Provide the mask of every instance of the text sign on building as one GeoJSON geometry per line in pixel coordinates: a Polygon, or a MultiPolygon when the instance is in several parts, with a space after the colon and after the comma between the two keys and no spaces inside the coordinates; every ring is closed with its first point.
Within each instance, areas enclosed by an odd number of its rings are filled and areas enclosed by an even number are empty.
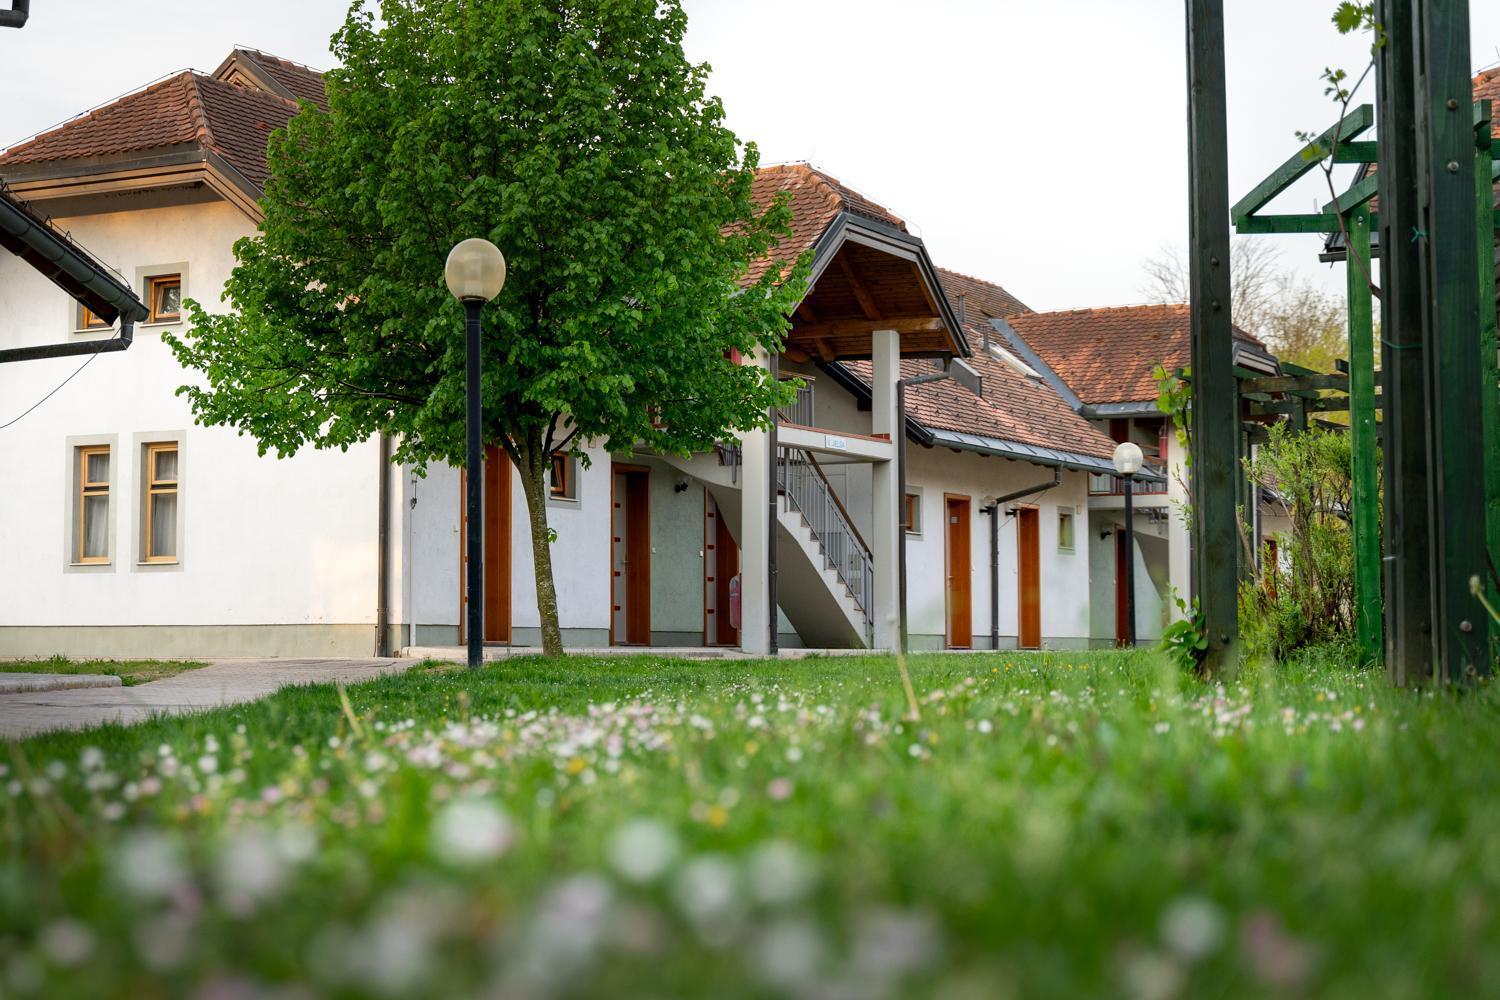
{"type": "Polygon", "coordinates": [[[825,446],[830,449],[835,450],[847,450],[848,445],[847,441],[844,437],[832,435],[825,435],[825,446]]]}

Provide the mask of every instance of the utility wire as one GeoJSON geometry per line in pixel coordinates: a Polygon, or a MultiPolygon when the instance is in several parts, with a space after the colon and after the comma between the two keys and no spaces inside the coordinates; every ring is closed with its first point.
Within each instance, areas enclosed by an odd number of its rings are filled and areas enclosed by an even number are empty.
{"type": "Polygon", "coordinates": [[[35,403],[16,417],[0,426],[0,431],[7,429],[20,421],[38,408],[64,387],[102,353],[104,345],[119,339],[119,333],[114,337],[100,340],[93,353],[88,356],[84,362],[60,383],[35,403]]]}

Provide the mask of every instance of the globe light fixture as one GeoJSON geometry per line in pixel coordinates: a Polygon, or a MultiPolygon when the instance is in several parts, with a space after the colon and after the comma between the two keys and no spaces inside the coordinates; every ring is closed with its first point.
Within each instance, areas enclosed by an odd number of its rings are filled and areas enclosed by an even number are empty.
{"type": "Polygon", "coordinates": [[[450,293],[464,305],[466,320],[466,425],[467,589],[467,658],[470,669],[481,666],[483,652],[483,536],[482,493],[483,433],[481,387],[481,317],[483,305],[498,296],[504,285],[507,270],[503,254],[493,243],[481,238],[469,238],[452,247],[445,264],[444,279],[450,293]]]}
{"type": "Polygon", "coordinates": [[[1123,481],[1125,524],[1125,558],[1123,567],[1117,562],[1117,572],[1123,572],[1125,576],[1127,632],[1124,640],[1127,646],[1134,647],[1136,643],[1134,576],[1133,507],[1132,493],[1133,479],[1143,466],[1144,456],[1139,446],[1129,440],[1118,444],[1114,450],[1112,460],[1115,469],[1123,481]]]}
{"type": "Polygon", "coordinates": [[[445,264],[444,275],[446,284],[451,294],[461,301],[489,302],[500,294],[506,278],[506,264],[503,254],[493,243],[481,238],[470,238],[462,241],[452,248],[445,264]]]}

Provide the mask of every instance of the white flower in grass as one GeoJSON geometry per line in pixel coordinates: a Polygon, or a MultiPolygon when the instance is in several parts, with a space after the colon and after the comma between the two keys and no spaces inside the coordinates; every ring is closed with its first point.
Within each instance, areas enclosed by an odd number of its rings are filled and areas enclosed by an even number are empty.
{"type": "Polygon", "coordinates": [[[95,942],[93,934],[85,924],[70,918],[62,918],[49,923],[42,931],[38,941],[43,954],[54,963],[61,966],[76,966],[87,960],[93,951],[95,942]]]}
{"type": "Polygon", "coordinates": [[[433,852],[440,860],[456,865],[477,864],[493,860],[506,852],[515,840],[515,828],[508,815],[492,800],[477,798],[459,798],[445,805],[434,821],[430,834],[430,845],[433,852]]]}
{"type": "Polygon", "coordinates": [[[115,855],[113,866],[116,879],[127,892],[142,900],[153,900],[170,895],[186,883],[188,877],[177,843],[162,834],[150,832],[136,832],[126,836],[115,855]]]}
{"type": "Polygon", "coordinates": [[[105,756],[102,750],[96,747],[90,746],[84,748],[80,754],[80,768],[85,771],[93,771],[102,768],[105,762],[105,756]]]}
{"type": "Polygon", "coordinates": [[[216,871],[218,887],[230,912],[238,916],[248,915],[261,902],[277,895],[285,885],[291,873],[289,861],[278,850],[274,833],[263,828],[247,828],[235,832],[221,844],[216,871]]]}
{"type": "Polygon", "coordinates": [[[804,916],[778,920],[765,927],[755,938],[751,950],[753,969],[760,978],[772,987],[796,993],[814,984],[826,961],[827,950],[821,930],[814,921],[804,916]]]}
{"type": "Polygon", "coordinates": [[[640,884],[652,882],[663,875],[677,857],[679,849],[678,837],[665,825],[655,820],[639,818],[628,821],[616,830],[609,842],[606,853],[611,866],[627,881],[640,884]]]}
{"type": "Polygon", "coordinates": [[[709,854],[694,858],[683,867],[673,884],[673,898],[682,912],[688,917],[705,941],[715,945],[726,945],[731,939],[742,908],[738,871],[732,862],[719,855],[709,854]]]}
{"type": "Polygon", "coordinates": [[[542,984],[559,982],[575,975],[593,962],[609,928],[609,919],[614,907],[613,892],[609,882],[597,874],[584,873],[569,877],[554,885],[546,892],[522,943],[521,961],[517,971],[529,982],[542,984]]]}
{"type": "Polygon", "coordinates": [[[1224,937],[1225,921],[1220,909],[1211,901],[1198,897],[1183,897],[1171,903],[1163,912],[1160,922],[1160,934],[1163,942],[1172,953],[1187,961],[1197,961],[1208,956],[1218,949],[1224,937]]]}
{"type": "Polygon", "coordinates": [[[1138,1000],[1169,1000],[1181,992],[1184,976],[1182,967],[1170,957],[1153,952],[1132,955],[1126,960],[1123,970],[1123,976],[1127,992],[1138,1000]]]}
{"type": "Polygon", "coordinates": [[[67,766],[61,760],[52,760],[44,768],[45,775],[54,782],[60,782],[67,774],[67,766]]]}
{"type": "Polygon", "coordinates": [[[205,774],[212,774],[216,772],[218,768],[218,760],[216,756],[212,754],[204,754],[198,760],[196,765],[199,771],[205,774]]]}
{"type": "Polygon", "coordinates": [[[158,972],[167,972],[179,968],[188,957],[193,940],[194,922],[180,912],[170,911],[136,924],[133,931],[133,941],[136,952],[147,967],[158,972]]]}
{"type": "Polygon", "coordinates": [[[940,927],[931,915],[923,912],[881,908],[863,914],[856,920],[851,958],[856,968],[877,978],[897,978],[932,965],[937,960],[941,945],[940,927]]]}
{"type": "Polygon", "coordinates": [[[781,841],[772,841],[757,847],[747,860],[747,873],[750,892],[757,901],[769,905],[782,905],[802,900],[811,889],[816,879],[816,866],[812,858],[797,846],[781,841]]]}

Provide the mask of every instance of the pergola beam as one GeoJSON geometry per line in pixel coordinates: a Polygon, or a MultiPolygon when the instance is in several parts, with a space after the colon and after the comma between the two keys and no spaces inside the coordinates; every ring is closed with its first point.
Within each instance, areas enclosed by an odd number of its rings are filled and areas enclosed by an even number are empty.
{"type": "Polygon", "coordinates": [[[1257,212],[1317,165],[1319,157],[1306,156],[1308,149],[1319,148],[1326,150],[1332,147],[1337,151],[1337,147],[1365,132],[1374,125],[1374,111],[1370,105],[1361,105],[1292,156],[1263,180],[1233,207],[1232,214],[1236,224],[1257,212]]]}

